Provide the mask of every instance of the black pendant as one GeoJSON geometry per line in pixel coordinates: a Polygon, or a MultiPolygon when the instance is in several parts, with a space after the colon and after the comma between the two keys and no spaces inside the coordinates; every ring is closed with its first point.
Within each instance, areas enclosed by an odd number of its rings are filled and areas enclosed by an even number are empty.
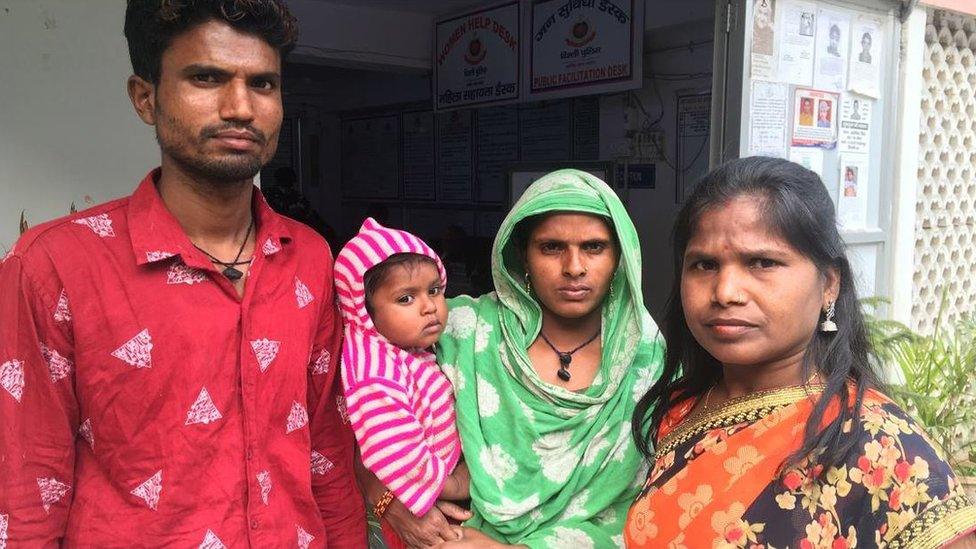
{"type": "Polygon", "coordinates": [[[222,271],[223,275],[231,281],[235,282],[243,276],[243,272],[233,267],[228,266],[222,271]]]}
{"type": "Polygon", "coordinates": [[[558,370],[557,375],[562,381],[567,382],[571,380],[571,375],[569,371],[564,367],[562,367],[558,370]]]}
{"type": "Polygon", "coordinates": [[[572,360],[572,356],[568,353],[559,353],[559,360],[562,367],[568,366],[572,360]]]}

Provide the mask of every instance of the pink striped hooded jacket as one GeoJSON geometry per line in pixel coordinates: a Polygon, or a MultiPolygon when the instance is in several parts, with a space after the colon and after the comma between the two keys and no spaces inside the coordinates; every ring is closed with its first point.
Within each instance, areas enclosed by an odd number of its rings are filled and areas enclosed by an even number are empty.
{"type": "Polygon", "coordinates": [[[341,374],[349,418],[358,441],[364,465],[378,477],[410,511],[419,517],[427,512],[438,498],[447,476],[452,472],[460,457],[461,449],[455,423],[453,389],[428,350],[405,350],[394,345],[377,332],[367,311],[363,280],[365,272],[396,253],[415,253],[429,257],[436,262],[442,280],[446,282],[446,273],[439,257],[422,240],[407,232],[386,228],[370,218],[365,221],[357,235],[345,245],[335,260],[335,284],[342,314],[345,322],[341,374]]]}

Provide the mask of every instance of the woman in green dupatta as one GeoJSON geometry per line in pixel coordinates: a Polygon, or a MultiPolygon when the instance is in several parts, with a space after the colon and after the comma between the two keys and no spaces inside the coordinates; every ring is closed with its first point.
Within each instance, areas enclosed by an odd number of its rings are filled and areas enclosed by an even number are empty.
{"type": "Polygon", "coordinates": [[[508,544],[533,548],[554,547],[595,548],[622,547],[622,530],[627,511],[646,469],[630,435],[630,419],[637,400],[660,375],[664,351],[657,328],[642,303],[640,248],[636,230],[618,197],[604,182],[586,173],[568,169],[549,173],[529,187],[502,223],[492,249],[492,268],[495,292],[476,298],[462,296],[449,301],[450,317],[437,349],[439,362],[453,384],[463,453],[471,474],[472,518],[465,523],[465,539],[443,547],[489,547],[508,544]]]}

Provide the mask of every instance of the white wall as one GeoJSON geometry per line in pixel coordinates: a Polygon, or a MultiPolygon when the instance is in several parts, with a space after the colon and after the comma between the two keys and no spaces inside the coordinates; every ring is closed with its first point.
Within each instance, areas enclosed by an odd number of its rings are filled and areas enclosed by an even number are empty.
{"type": "Polygon", "coordinates": [[[86,207],[86,196],[97,203],[129,193],[149,169],[158,164],[158,151],[151,129],[137,118],[127,98],[125,80],[131,73],[123,31],[125,0],[0,0],[0,179],[0,250],[9,248],[18,236],[17,225],[22,208],[32,225],[66,214],[73,200],[80,210],[86,207]]]}

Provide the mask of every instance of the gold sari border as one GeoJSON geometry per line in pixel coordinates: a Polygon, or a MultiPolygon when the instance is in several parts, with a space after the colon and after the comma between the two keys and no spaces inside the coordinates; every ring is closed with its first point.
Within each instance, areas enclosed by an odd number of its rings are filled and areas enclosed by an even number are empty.
{"type": "Polygon", "coordinates": [[[887,547],[891,549],[937,549],[967,533],[972,532],[976,524],[976,505],[970,503],[964,494],[956,494],[945,501],[931,507],[912,520],[887,547]]]}
{"type": "Polygon", "coordinates": [[[813,384],[806,386],[793,386],[750,394],[729,401],[720,408],[699,417],[691,418],[667,435],[660,443],[655,452],[655,459],[670,452],[676,447],[702,432],[717,428],[721,428],[745,422],[753,422],[763,418],[777,409],[800,401],[822,392],[825,386],[821,384],[813,384]]]}

